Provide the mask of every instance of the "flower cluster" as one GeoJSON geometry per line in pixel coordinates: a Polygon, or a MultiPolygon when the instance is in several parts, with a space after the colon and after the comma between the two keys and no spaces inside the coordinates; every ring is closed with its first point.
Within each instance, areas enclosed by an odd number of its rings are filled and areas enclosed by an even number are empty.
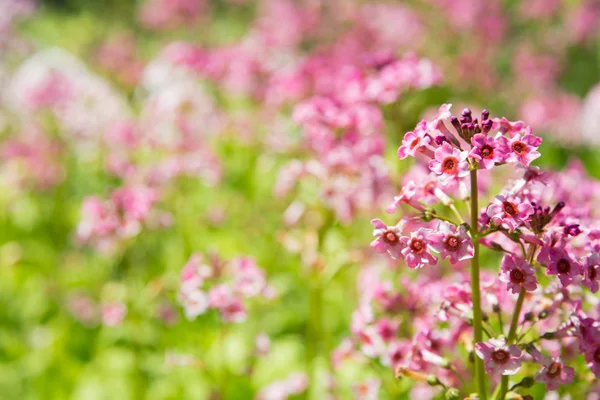
{"type": "Polygon", "coordinates": [[[254,260],[250,257],[238,257],[226,263],[215,255],[205,260],[200,253],[194,253],[183,268],[180,275],[181,282],[178,294],[178,298],[183,307],[187,320],[192,320],[212,309],[218,310],[223,320],[230,323],[239,323],[245,321],[247,317],[246,299],[257,297],[272,298],[275,294],[274,289],[267,284],[264,270],[257,266],[254,260]]]}
{"type": "Polygon", "coordinates": [[[450,115],[450,105],[443,105],[434,119],[421,121],[413,131],[407,133],[398,151],[399,159],[416,156],[417,164],[404,180],[404,187],[387,210],[392,213],[405,206],[417,211],[415,216],[405,216],[397,224],[388,226],[378,219],[372,221],[375,239],[370,245],[376,252],[389,255],[393,261],[403,260],[410,269],[424,268],[416,281],[401,277],[401,289],[381,278],[361,279],[363,300],[353,319],[354,341],[363,355],[379,358],[384,364],[394,366],[399,376],[410,376],[419,381],[420,374],[432,374],[448,385],[460,385],[456,376],[465,366],[452,343],[461,343],[483,362],[482,368],[491,377],[503,377],[497,389],[503,397],[508,391],[508,377],[520,373],[524,363],[537,364],[538,372],[532,379],[545,383],[550,391],[574,381],[575,369],[565,364],[579,352],[583,354],[590,370],[598,377],[600,320],[595,306],[599,303],[586,294],[598,292],[598,272],[600,257],[594,203],[600,196],[598,183],[588,178],[579,164],[572,164],[562,173],[543,172],[530,164],[541,155],[537,150],[542,142],[524,122],[491,117],[485,109],[478,120],[468,108],[458,117],[450,115]],[[485,191],[498,166],[513,164],[515,172],[503,189],[482,208],[477,206],[477,197],[491,194],[485,191]],[[503,254],[496,277],[480,270],[478,248],[480,244],[503,254]],[[406,309],[415,326],[413,340],[397,339],[401,319],[395,314],[406,309]],[[461,261],[471,259],[471,268],[480,284],[462,275],[461,261]],[[465,223],[459,210],[463,201],[471,204],[471,222],[465,223]],[[444,273],[437,254],[457,270],[450,275],[444,273]],[[475,344],[463,338],[472,325],[475,331],[475,344]],[[436,311],[430,309],[431,300],[442,306],[436,311]],[[487,342],[478,338],[478,330],[488,336],[487,342]],[[485,183],[478,186],[478,172],[485,183]],[[512,319],[507,331],[504,323],[512,319]],[[456,284],[457,275],[464,284],[456,284]]]}

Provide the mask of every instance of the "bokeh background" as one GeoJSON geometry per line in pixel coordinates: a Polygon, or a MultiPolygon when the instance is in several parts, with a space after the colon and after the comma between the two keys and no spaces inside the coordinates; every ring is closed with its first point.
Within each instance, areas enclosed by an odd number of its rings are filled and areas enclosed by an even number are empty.
{"type": "Polygon", "coordinates": [[[357,275],[369,258],[370,218],[383,213],[408,167],[397,161],[396,152],[404,133],[443,103],[454,103],[454,110],[488,108],[493,115],[526,121],[544,141],[538,165],[557,170],[579,158],[590,175],[600,178],[600,4],[597,0],[427,0],[401,1],[305,0],[0,0],[0,399],[199,399],[360,398],[361,383],[376,378],[383,382],[377,398],[408,398],[408,382],[397,382],[378,361],[350,363],[332,372],[331,352],[349,335],[353,311],[358,305],[357,275]],[[182,269],[188,261],[220,271],[210,285],[235,285],[240,274],[247,277],[251,294],[226,305],[181,297],[182,269]],[[313,97],[332,98],[330,127],[322,132],[307,123],[311,110],[302,107],[313,97]],[[376,75],[379,97],[352,112],[352,122],[340,122],[339,106],[350,103],[376,75]],[[357,144],[351,153],[335,153],[329,143],[349,125],[376,138],[357,144]],[[394,60],[401,60],[399,71],[387,81],[377,74],[394,60]],[[353,162],[331,162],[330,154],[353,162]],[[251,273],[241,273],[246,261],[251,273]]]}

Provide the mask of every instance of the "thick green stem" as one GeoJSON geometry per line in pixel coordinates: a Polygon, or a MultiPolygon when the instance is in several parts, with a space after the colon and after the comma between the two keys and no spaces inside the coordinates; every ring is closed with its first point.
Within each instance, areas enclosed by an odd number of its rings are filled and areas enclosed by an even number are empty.
{"type": "MultiPolygon", "coordinates": [[[[471,233],[474,249],[474,256],[471,263],[471,281],[472,291],[473,313],[474,343],[483,342],[483,337],[481,304],[480,285],[480,254],[479,243],[478,220],[479,211],[478,200],[477,170],[473,170],[470,172],[471,182],[471,233]]],[[[477,390],[480,400],[487,400],[486,377],[483,362],[479,357],[475,357],[475,371],[477,386],[477,390]]]]}
{"type": "MultiPolygon", "coordinates": [[[[515,341],[517,334],[517,327],[519,320],[525,297],[526,291],[523,287],[521,287],[515,308],[515,310],[512,317],[507,340],[507,344],[511,344],[515,341]]],[[[501,381],[500,387],[497,399],[504,399],[505,394],[508,390],[508,376],[502,376],[501,381]]],[[[532,263],[537,247],[537,246],[532,244],[529,248],[527,256],[528,256],[529,263],[532,263]]]]}

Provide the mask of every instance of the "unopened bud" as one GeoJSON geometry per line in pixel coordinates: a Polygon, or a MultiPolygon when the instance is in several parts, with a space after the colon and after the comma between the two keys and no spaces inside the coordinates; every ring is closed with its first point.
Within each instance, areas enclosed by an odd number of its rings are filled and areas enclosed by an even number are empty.
{"type": "Polygon", "coordinates": [[[427,378],[427,382],[429,385],[434,387],[440,385],[440,382],[436,375],[429,375],[427,378]]]}
{"type": "Polygon", "coordinates": [[[533,378],[531,377],[524,377],[519,384],[520,387],[527,388],[531,388],[534,384],[535,382],[533,378]]]}
{"type": "Polygon", "coordinates": [[[545,310],[541,312],[540,312],[538,316],[538,319],[544,319],[548,317],[549,313],[545,310]]]}
{"type": "Polygon", "coordinates": [[[519,394],[515,392],[508,392],[505,397],[505,400],[523,400],[523,397],[519,394]]]}
{"type": "Polygon", "coordinates": [[[532,312],[526,312],[523,318],[524,321],[533,321],[535,317],[534,313],[532,312]]]}
{"type": "Polygon", "coordinates": [[[447,390],[445,394],[445,399],[448,400],[460,400],[461,398],[459,390],[455,388],[451,388],[447,390]]]}

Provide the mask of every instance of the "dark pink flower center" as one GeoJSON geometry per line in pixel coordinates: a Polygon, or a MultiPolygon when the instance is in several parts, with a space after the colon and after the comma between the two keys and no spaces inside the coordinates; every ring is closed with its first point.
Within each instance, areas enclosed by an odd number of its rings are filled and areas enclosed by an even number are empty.
{"type": "Polygon", "coordinates": [[[554,378],[560,375],[562,371],[562,364],[557,362],[552,362],[554,363],[551,363],[547,370],[547,376],[551,378],[554,378]]]}
{"type": "Polygon", "coordinates": [[[512,217],[516,216],[518,213],[518,208],[513,202],[505,201],[502,204],[502,208],[505,213],[512,217]]]}
{"type": "Polygon", "coordinates": [[[456,236],[452,235],[448,235],[445,239],[444,243],[447,250],[452,251],[456,251],[460,249],[461,245],[460,239],[456,236]]]}
{"type": "Polygon", "coordinates": [[[415,148],[419,143],[420,142],[420,138],[418,136],[417,138],[413,140],[410,146],[410,148],[411,150],[415,148]]]}
{"type": "Polygon", "coordinates": [[[453,174],[456,172],[458,165],[458,160],[454,157],[450,156],[445,158],[442,163],[442,172],[448,174],[453,174]]]}
{"type": "Polygon", "coordinates": [[[512,150],[516,153],[521,156],[525,155],[527,152],[527,148],[526,144],[520,141],[518,141],[512,144],[512,150]]]}
{"type": "Polygon", "coordinates": [[[560,259],[557,264],[557,271],[562,274],[565,274],[569,272],[571,268],[570,263],[568,260],[564,259],[560,259]]]}
{"type": "Polygon", "coordinates": [[[412,238],[410,244],[410,248],[414,253],[418,254],[422,254],[425,250],[425,244],[423,240],[415,238],[412,238]]]}
{"type": "Polygon", "coordinates": [[[490,145],[484,145],[481,149],[481,156],[484,158],[491,158],[493,155],[494,150],[493,149],[490,145]]]}
{"type": "Polygon", "coordinates": [[[432,181],[426,184],[423,189],[426,194],[434,194],[435,188],[437,187],[436,182],[432,181]]]}
{"type": "Polygon", "coordinates": [[[596,269],[596,266],[589,266],[588,269],[588,278],[591,280],[596,280],[598,273],[596,269]]]}
{"type": "Polygon", "coordinates": [[[511,355],[505,350],[501,349],[499,350],[495,350],[491,355],[492,360],[498,364],[502,364],[506,363],[509,359],[511,355]]]}
{"type": "Polygon", "coordinates": [[[511,282],[519,284],[523,283],[526,279],[526,275],[522,268],[516,267],[510,271],[510,278],[511,282]]]}
{"type": "Polygon", "coordinates": [[[399,239],[396,233],[390,230],[387,230],[382,236],[383,240],[388,244],[393,246],[394,245],[398,243],[399,239]]]}

